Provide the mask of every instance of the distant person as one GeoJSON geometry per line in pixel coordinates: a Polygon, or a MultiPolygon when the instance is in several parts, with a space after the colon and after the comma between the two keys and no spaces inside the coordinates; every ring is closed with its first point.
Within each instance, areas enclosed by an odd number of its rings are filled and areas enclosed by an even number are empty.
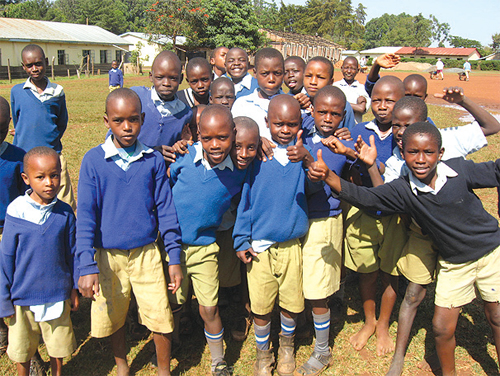
{"type": "Polygon", "coordinates": [[[463,65],[463,68],[465,72],[466,77],[466,81],[469,81],[469,76],[471,69],[471,65],[468,59],[463,65]]]}
{"type": "Polygon", "coordinates": [[[122,71],[118,67],[118,62],[114,59],[111,64],[111,68],[109,71],[109,91],[112,92],[112,91],[122,87],[124,82],[123,79],[123,75],[122,71]]]}
{"type": "Polygon", "coordinates": [[[436,63],[436,69],[437,73],[441,78],[442,81],[444,78],[443,70],[444,68],[444,64],[441,59],[442,58],[438,58],[437,62],[436,63]]]}

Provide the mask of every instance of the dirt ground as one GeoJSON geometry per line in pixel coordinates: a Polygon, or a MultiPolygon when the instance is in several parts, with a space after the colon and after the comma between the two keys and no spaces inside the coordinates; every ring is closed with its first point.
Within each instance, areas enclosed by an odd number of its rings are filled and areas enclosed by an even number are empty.
{"type": "MultiPolygon", "coordinates": [[[[457,73],[447,73],[444,71],[444,80],[430,80],[429,73],[421,72],[428,82],[428,95],[427,103],[432,104],[443,104],[442,100],[434,98],[432,94],[440,92],[444,87],[455,86],[463,87],[465,95],[469,97],[480,105],[493,112],[500,112],[500,72],[496,71],[473,71],[470,75],[470,81],[460,81],[457,73]]],[[[411,74],[420,72],[409,72],[385,70],[381,72],[381,76],[388,75],[394,75],[402,79],[411,74]]],[[[364,82],[366,75],[359,74],[357,78],[360,82],[364,82]]],[[[339,79],[340,74],[336,72],[335,80],[339,79]]]]}

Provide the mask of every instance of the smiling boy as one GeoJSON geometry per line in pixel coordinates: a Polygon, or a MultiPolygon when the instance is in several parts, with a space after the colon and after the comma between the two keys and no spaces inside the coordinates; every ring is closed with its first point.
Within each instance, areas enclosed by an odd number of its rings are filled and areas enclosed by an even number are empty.
{"type": "Polygon", "coordinates": [[[238,47],[233,47],[227,53],[225,62],[226,76],[232,79],[235,86],[236,99],[243,97],[252,93],[258,86],[257,80],[248,72],[249,68],[249,61],[247,53],[242,49],[238,47]]]}

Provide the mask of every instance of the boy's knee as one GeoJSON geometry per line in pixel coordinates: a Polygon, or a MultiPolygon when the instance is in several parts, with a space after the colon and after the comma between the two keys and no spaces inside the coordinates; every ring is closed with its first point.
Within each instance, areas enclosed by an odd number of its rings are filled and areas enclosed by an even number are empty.
{"type": "Polygon", "coordinates": [[[421,303],[424,298],[426,294],[426,288],[418,284],[410,283],[407,288],[404,298],[405,305],[406,304],[410,306],[417,306],[421,303]]]}
{"type": "Polygon", "coordinates": [[[450,338],[454,335],[455,327],[455,326],[452,322],[451,324],[449,318],[438,316],[437,318],[435,315],[432,322],[433,326],[433,330],[435,337],[450,338]]]}
{"type": "Polygon", "coordinates": [[[484,304],[488,305],[486,306],[487,314],[488,319],[491,325],[496,327],[500,327],[500,303],[496,302],[493,303],[489,302],[484,304]]]}
{"type": "Polygon", "coordinates": [[[200,314],[205,321],[211,321],[217,316],[218,312],[218,307],[216,306],[201,306],[200,304],[199,309],[200,314]]]}

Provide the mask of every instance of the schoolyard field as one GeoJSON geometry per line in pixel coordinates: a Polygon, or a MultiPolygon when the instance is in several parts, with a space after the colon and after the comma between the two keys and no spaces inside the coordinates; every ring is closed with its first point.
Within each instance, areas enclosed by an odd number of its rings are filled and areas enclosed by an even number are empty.
{"type": "MultiPolygon", "coordinates": [[[[80,78],[82,79],[56,77],[55,81],[64,86],[69,114],[68,128],[63,138],[64,153],[67,158],[71,177],[76,195],[80,162],[87,150],[103,142],[107,130],[103,123],[104,104],[108,91],[107,75],[80,78]]],[[[353,349],[348,339],[361,328],[363,323],[362,307],[355,278],[349,278],[354,281],[346,286],[346,294],[341,316],[331,326],[330,342],[335,360],[335,364],[326,371],[324,375],[384,375],[389,367],[392,354],[382,357],[376,356],[375,337],[371,338],[365,348],[359,352],[353,349]]],[[[484,316],[481,302],[476,300],[463,308],[458,322],[456,358],[458,375],[498,375],[498,366],[492,335],[484,316]]],[[[465,94],[500,118],[500,72],[473,71],[469,82],[459,81],[457,74],[445,72],[445,80],[429,80],[428,73],[421,73],[428,79],[429,87],[428,93],[429,115],[439,127],[459,126],[466,123],[462,120],[466,112],[441,100],[434,98],[433,94],[448,86],[462,86],[465,94]]],[[[78,349],[73,356],[65,359],[63,370],[64,375],[87,376],[116,375],[116,369],[108,341],[90,338],[90,300],[82,298],[80,310],[72,314],[72,318],[78,345],[78,349]]],[[[428,293],[417,314],[406,358],[404,374],[414,376],[440,374],[420,370],[417,366],[423,358],[434,353],[434,341],[432,331],[433,301],[433,286],[431,285],[428,293]]],[[[210,375],[210,354],[206,345],[200,318],[194,322],[193,334],[183,337],[182,346],[173,353],[172,365],[173,375],[200,376],[210,375]]],[[[255,357],[255,343],[252,328],[246,342],[233,342],[230,333],[236,311],[231,307],[221,309],[222,320],[225,327],[226,360],[234,369],[234,375],[245,376],[253,374],[252,368],[255,357]]],[[[139,341],[132,341],[129,337],[129,361],[132,375],[156,375],[156,369],[151,366],[150,359],[154,352],[152,337],[139,341]]],[[[500,135],[495,135],[488,138],[489,145],[471,156],[474,161],[479,162],[500,158],[500,135]]],[[[296,341],[297,365],[305,362],[312,351],[314,344],[313,335],[296,341]]],[[[485,189],[477,192],[487,210],[497,218],[497,189],[485,189]]],[[[15,375],[15,366],[4,354],[0,359],[0,375],[15,375]]],[[[150,85],[147,73],[143,76],[125,76],[125,86],[150,85]]],[[[10,100],[10,88],[23,80],[16,80],[12,83],[0,81],[0,95],[10,100]]],[[[391,331],[395,340],[400,297],[393,312],[391,331]]],[[[276,349],[278,344],[278,316],[274,315],[272,341],[276,349]]],[[[393,74],[401,78],[416,72],[394,71],[383,71],[382,75],[393,74]]],[[[42,344],[39,349],[44,360],[48,362],[48,356],[42,344]]],[[[337,69],[334,80],[339,80],[341,75],[337,69]]],[[[369,110],[364,120],[373,118],[369,110]]],[[[364,83],[364,75],[359,74],[358,79],[364,83]]],[[[12,142],[12,136],[8,136],[7,141],[12,142]]],[[[311,334],[314,327],[309,323],[311,334]]],[[[184,82],[180,88],[188,86],[184,82]]]]}

